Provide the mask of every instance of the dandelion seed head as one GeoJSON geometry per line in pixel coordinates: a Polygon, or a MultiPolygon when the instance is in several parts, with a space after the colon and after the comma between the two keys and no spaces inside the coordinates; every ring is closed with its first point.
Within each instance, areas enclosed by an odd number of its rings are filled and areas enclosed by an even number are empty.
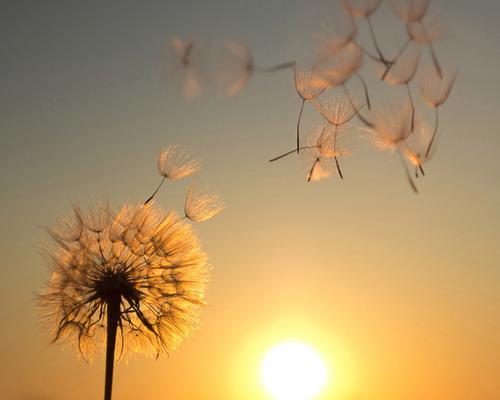
{"type": "MultiPolygon", "coordinates": [[[[420,57],[420,46],[415,43],[411,43],[391,67],[389,71],[384,77],[384,81],[393,86],[396,86],[406,84],[413,80],[416,74],[418,68],[420,57]]],[[[386,66],[379,64],[376,65],[378,75],[382,77],[386,71],[386,66]]]]}
{"type": "Polygon", "coordinates": [[[340,126],[349,122],[356,115],[356,111],[355,107],[359,110],[363,105],[353,97],[341,94],[338,91],[330,90],[325,92],[314,101],[314,105],[318,111],[330,124],[340,126]]]}
{"type": "Polygon", "coordinates": [[[188,192],[185,203],[185,215],[191,220],[195,222],[203,222],[219,214],[225,207],[224,203],[218,195],[203,188],[195,181],[191,186],[188,192]]]}
{"type": "Polygon", "coordinates": [[[343,6],[348,13],[355,17],[368,17],[376,11],[382,0],[341,0],[343,6]]]}
{"type": "Polygon", "coordinates": [[[427,67],[423,72],[420,78],[420,87],[422,98],[429,107],[435,108],[441,106],[447,100],[456,80],[458,72],[457,70],[445,71],[441,77],[433,67],[427,67]]]}
{"type": "Polygon", "coordinates": [[[360,47],[355,42],[349,42],[348,44],[344,45],[340,51],[338,51],[335,55],[319,65],[317,74],[323,81],[327,82],[326,87],[335,87],[343,84],[363,66],[363,53],[360,47]]]}
{"type": "Polygon", "coordinates": [[[435,147],[432,147],[430,153],[426,155],[427,150],[432,137],[432,131],[428,124],[421,118],[415,120],[415,127],[414,131],[406,140],[407,145],[403,147],[404,155],[411,165],[417,167],[421,166],[428,161],[433,155],[435,147]]]}
{"type": "Polygon", "coordinates": [[[406,25],[408,34],[414,41],[420,44],[429,44],[437,41],[441,39],[444,35],[444,29],[443,24],[441,20],[437,14],[426,14],[423,19],[414,22],[410,22],[406,25]]]}
{"type": "Polygon", "coordinates": [[[192,157],[181,147],[177,145],[171,145],[166,148],[161,150],[158,157],[157,164],[158,173],[167,179],[174,180],[180,179],[191,175],[199,170],[201,165],[200,161],[192,157]]]}
{"type": "Polygon", "coordinates": [[[336,169],[336,162],[335,158],[349,155],[349,143],[346,139],[347,128],[341,127],[328,124],[324,124],[313,127],[308,133],[305,140],[305,149],[300,154],[306,169],[308,181],[318,181],[330,177],[336,169]]]}
{"type": "Polygon", "coordinates": [[[254,64],[253,55],[249,47],[244,43],[234,40],[225,40],[223,44],[223,50],[217,64],[216,73],[216,81],[221,86],[223,94],[230,97],[234,95],[243,89],[251,78],[254,71],[254,64]]]}
{"type": "Polygon", "coordinates": [[[170,39],[167,43],[168,48],[173,57],[173,69],[167,73],[172,76],[179,75],[182,95],[188,99],[192,99],[199,96],[202,92],[204,79],[200,70],[200,62],[194,58],[195,49],[199,46],[191,39],[183,39],[177,36],[170,39]]]}
{"type": "Polygon", "coordinates": [[[343,12],[337,20],[331,23],[322,25],[322,29],[317,36],[316,44],[317,62],[316,64],[321,64],[337,54],[346,45],[356,37],[357,31],[356,25],[351,15],[347,13],[343,12]]]}
{"type": "Polygon", "coordinates": [[[312,100],[319,96],[330,84],[318,75],[314,69],[305,68],[297,65],[296,62],[293,69],[294,75],[294,82],[296,90],[298,94],[302,99],[307,100],[312,100]]]}
{"type": "Polygon", "coordinates": [[[373,128],[368,129],[372,143],[379,149],[387,149],[393,151],[397,149],[401,144],[410,135],[411,131],[412,111],[411,106],[405,103],[393,104],[395,105],[386,106],[372,112],[372,118],[373,128]]]}
{"type": "Polygon", "coordinates": [[[421,21],[427,13],[431,0],[389,0],[390,6],[397,16],[401,18],[404,22],[409,23],[421,21]]]}
{"type": "Polygon", "coordinates": [[[134,352],[144,352],[157,355],[162,351],[172,351],[185,338],[196,325],[199,309],[203,302],[207,278],[207,260],[190,225],[173,212],[166,213],[151,203],[147,205],[124,205],[118,212],[107,206],[98,206],[85,211],[75,209],[74,214],[50,231],[54,245],[48,251],[49,261],[52,273],[48,284],[38,297],[38,305],[45,323],[54,330],[54,341],[76,342],[82,356],[87,357],[104,345],[106,333],[106,314],[113,299],[119,302],[118,340],[117,353],[124,349],[134,352]],[[99,221],[98,232],[83,221],[99,221]]]}

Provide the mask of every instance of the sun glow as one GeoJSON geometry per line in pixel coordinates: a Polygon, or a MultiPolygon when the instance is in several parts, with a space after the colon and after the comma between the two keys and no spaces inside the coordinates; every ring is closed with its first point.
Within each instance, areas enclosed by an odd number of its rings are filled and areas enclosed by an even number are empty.
{"type": "Polygon", "coordinates": [[[307,344],[300,342],[283,342],[271,348],[265,356],[262,363],[261,374],[262,382],[269,394],[278,400],[309,400],[314,398],[320,394],[326,384],[327,378],[327,371],[324,363],[317,351],[307,344]]]}

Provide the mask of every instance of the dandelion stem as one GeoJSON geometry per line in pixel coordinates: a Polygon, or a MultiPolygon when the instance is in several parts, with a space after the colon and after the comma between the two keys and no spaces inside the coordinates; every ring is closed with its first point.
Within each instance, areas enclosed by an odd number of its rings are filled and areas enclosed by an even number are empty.
{"type": "Polygon", "coordinates": [[[409,82],[407,82],[406,85],[408,95],[411,107],[412,114],[411,119],[411,133],[415,132],[414,131],[415,112],[415,107],[413,98],[410,87],[409,82]]]}
{"type": "Polygon", "coordinates": [[[310,182],[312,178],[314,171],[315,168],[318,163],[319,163],[320,159],[318,157],[314,162],[312,166],[308,175],[308,177],[307,181],[310,182]]]}
{"type": "Polygon", "coordinates": [[[337,135],[338,125],[334,125],[334,136],[333,149],[336,166],[338,172],[341,179],[343,179],[343,175],[341,171],[340,167],[336,153],[336,147],[337,135]]]}
{"type": "Polygon", "coordinates": [[[298,155],[300,148],[300,124],[302,116],[304,106],[306,99],[304,98],[302,98],[302,103],[300,109],[297,125],[296,132],[297,130],[296,145],[296,151],[298,155]]]}
{"type": "Polygon", "coordinates": [[[107,332],[106,355],[105,385],[104,400],[111,400],[113,378],[114,360],[117,328],[120,314],[120,295],[114,295],[107,301],[107,332]]]}
{"type": "Polygon", "coordinates": [[[431,56],[436,69],[441,79],[443,78],[442,71],[433,45],[431,43],[428,44],[430,50],[431,56]]]}
{"type": "Polygon", "coordinates": [[[373,44],[381,62],[387,65],[387,61],[383,55],[378,43],[370,16],[366,17],[369,27],[370,33],[372,40],[373,44]]]}
{"type": "Polygon", "coordinates": [[[382,82],[385,78],[399,58],[412,41],[414,39],[410,38],[409,38],[400,50],[392,61],[387,64],[386,69],[383,74],[381,78],[382,82]]]}
{"type": "Polygon", "coordinates": [[[418,190],[408,169],[408,167],[401,152],[402,151],[398,151],[398,154],[403,165],[408,181],[414,193],[418,194],[418,190]]]}
{"type": "MultiPolygon", "coordinates": [[[[269,162],[273,162],[285,157],[296,152],[298,150],[294,149],[276,157],[269,160],[269,162]]],[[[317,146],[304,146],[300,147],[300,150],[315,148],[317,148],[317,146]]]]}
{"type": "Polygon", "coordinates": [[[431,55],[432,60],[440,78],[442,79],[443,78],[442,74],[442,70],[435,51],[434,47],[428,34],[427,33],[425,26],[421,21],[420,23],[421,27],[424,34],[427,39],[428,45],[431,55]]]}
{"type": "Polygon", "coordinates": [[[353,100],[353,99],[350,93],[345,84],[341,84],[344,92],[351,103],[351,107],[352,106],[355,113],[359,120],[365,125],[370,128],[374,128],[375,125],[371,122],[361,115],[359,109],[353,100]]]}
{"type": "Polygon", "coordinates": [[[162,180],[153,193],[144,203],[144,205],[148,204],[155,196],[166,179],[166,176],[164,176],[162,180]]]}
{"type": "Polygon", "coordinates": [[[362,76],[359,72],[356,72],[356,76],[358,77],[361,82],[363,86],[365,97],[368,109],[371,110],[371,104],[368,89],[366,82],[362,76]]]}
{"type": "Polygon", "coordinates": [[[254,70],[261,72],[275,72],[293,67],[295,63],[293,62],[285,62],[267,67],[258,66],[254,66],[254,70]]]}
{"type": "Polygon", "coordinates": [[[426,158],[428,158],[430,153],[431,148],[435,139],[438,129],[438,107],[435,107],[435,125],[433,133],[427,149],[425,155],[426,158]]]}

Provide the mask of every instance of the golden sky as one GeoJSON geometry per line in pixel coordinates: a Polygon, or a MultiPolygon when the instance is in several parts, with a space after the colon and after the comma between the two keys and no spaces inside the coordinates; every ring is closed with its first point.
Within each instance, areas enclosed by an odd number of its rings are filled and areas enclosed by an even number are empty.
{"type": "MultiPolygon", "coordinates": [[[[209,95],[187,102],[171,90],[169,77],[159,76],[162,46],[169,36],[184,35],[239,38],[249,44],[260,63],[269,65],[289,59],[328,1],[275,0],[169,2],[13,2],[0,12],[0,82],[1,257],[0,302],[0,398],[8,400],[80,400],[101,398],[104,366],[100,355],[89,366],[69,347],[50,345],[50,333],[40,326],[33,299],[49,275],[40,248],[47,239],[43,228],[69,212],[73,201],[85,206],[107,198],[114,204],[144,199],[158,183],[154,160],[160,147],[179,142],[204,161],[201,179],[222,195],[228,208],[218,217],[197,228],[213,269],[200,327],[173,353],[156,360],[138,355],[121,361],[116,368],[114,394],[116,399],[236,400],[267,399],[258,377],[261,360],[270,346],[285,340],[302,340],[316,347],[333,375],[321,399],[378,400],[492,400],[500,398],[500,247],[500,188],[498,182],[500,137],[498,129],[500,50],[499,6],[495,1],[435,0],[450,32],[438,49],[443,58],[459,68],[459,79],[449,101],[441,108],[439,145],[415,196],[409,188],[396,158],[361,147],[343,161],[344,181],[336,177],[314,184],[306,182],[299,162],[292,158],[270,165],[267,159],[293,147],[298,101],[289,72],[254,76],[244,91],[229,99],[209,95]]],[[[181,211],[188,182],[168,182],[157,197],[158,205],[181,211]]],[[[391,34],[383,16],[375,20],[383,36],[391,34]]],[[[312,107],[305,109],[305,123],[314,119],[312,107]]]]}

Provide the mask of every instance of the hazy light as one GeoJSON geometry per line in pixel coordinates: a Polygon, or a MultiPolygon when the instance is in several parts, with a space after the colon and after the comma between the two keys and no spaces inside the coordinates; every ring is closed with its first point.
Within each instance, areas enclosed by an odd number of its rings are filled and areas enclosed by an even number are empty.
{"type": "Polygon", "coordinates": [[[327,371],[322,359],[315,349],[304,343],[298,342],[285,342],[277,345],[270,349],[265,356],[262,365],[261,374],[262,382],[269,393],[279,400],[309,400],[320,394],[326,383],[327,379],[327,371]]]}

